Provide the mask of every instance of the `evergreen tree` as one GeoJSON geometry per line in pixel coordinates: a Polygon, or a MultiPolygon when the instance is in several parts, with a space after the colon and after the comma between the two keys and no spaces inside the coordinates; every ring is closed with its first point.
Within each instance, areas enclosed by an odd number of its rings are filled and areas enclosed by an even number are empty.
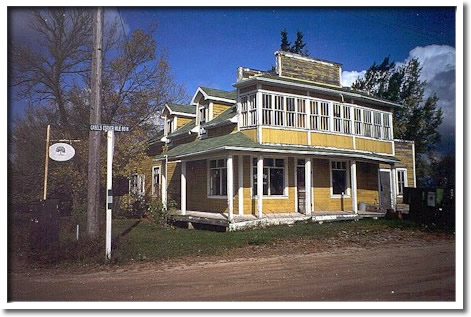
{"type": "Polygon", "coordinates": [[[420,80],[420,74],[422,69],[420,63],[417,59],[411,59],[404,65],[398,67],[386,57],[380,65],[373,64],[367,71],[364,77],[356,80],[352,86],[354,88],[366,91],[375,96],[388,99],[403,106],[394,110],[394,137],[399,139],[412,140],[415,142],[415,146],[417,165],[417,176],[419,183],[424,179],[426,170],[421,161],[427,153],[432,151],[440,140],[440,135],[438,129],[443,119],[443,114],[442,109],[437,106],[438,97],[434,95],[425,98],[424,93],[426,82],[420,80]]]}
{"type": "Polygon", "coordinates": [[[303,33],[299,31],[297,31],[297,35],[296,40],[294,44],[290,49],[291,52],[305,56],[308,56],[309,54],[307,49],[305,49],[306,43],[303,42],[303,33]]]}
{"type": "Polygon", "coordinates": [[[283,51],[290,51],[290,48],[291,44],[288,40],[288,35],[286,29],[286,28],[281,31],[281,42],[280,49],[283,51]]]}

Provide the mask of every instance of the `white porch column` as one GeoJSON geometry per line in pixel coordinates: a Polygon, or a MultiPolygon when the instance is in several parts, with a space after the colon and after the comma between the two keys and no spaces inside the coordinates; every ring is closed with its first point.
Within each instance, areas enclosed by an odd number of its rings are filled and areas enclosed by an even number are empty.
{"type": "Polygon", "coordinates": [[[391,187],[390,185],[391,191],[391,208],[395,210],[396,210],[396,206],[397,190],[397,184],[396,177],[397,173],[395,168],[394,165],[391,164],[391,187]]]}
{"type": "Polygon", "coordinates": [[[162,170],[161,177],[162,181],[161,186],[161,195],[162,203],[164,208],[167,209],[167,160],[166,160],[162,162],[162,170]]]}
{"type": "Polygon", "coordinates": [[[238,158],[238,213],[239,215],[243,215],[244,206],[243,187],[243,155],[239,155],[238,158]]]}
{"type": "Polygon", "coordinates": [[[352,208],[354,213],[356,214],[358,213],[357,194],[357,184],[356,165],[356,161],[352,159],[351,164],[351,171],[350,175],[351,181],[351,190],[352,208]]]}
{"type": "Polygon", "coordinates": [[[233,173],[233,157],[230,153],[227,158],[227,165],[226,163],[227,169],[227,190],[228,210],[228,217],[229,221],[233,221],[233,192],[234,194],[233,185],[233,180],[234,182],[233,173]]]}
{"type": "Polygon", "coordinates": [[[263,157],[261,154],[258,158],[257,163],[257,216],[258,218],[262,218],[263,212],[263,157]]]}
{"type": "Polygon", "coordinates": [[[313,200],[311,199],[312,195],[311,174],[311,158],[306,158],[305,161],[305,194],[306,192],[305,201],[305,205],[306,203],[305,209],[306,215],[310,216],[312,213],[311,201],[313,200]]]}
{"type": "Polygon", "coordinates": [[[185,215],[186,213],[186,201],[187,197],[186,192],[186,161],[182,161],[181,164],[181,211],[182,215],[185,215]]]}

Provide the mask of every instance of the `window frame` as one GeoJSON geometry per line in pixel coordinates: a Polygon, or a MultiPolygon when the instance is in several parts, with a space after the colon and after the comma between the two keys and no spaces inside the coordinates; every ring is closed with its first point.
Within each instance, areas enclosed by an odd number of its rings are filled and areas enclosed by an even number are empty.
{"type": "Polygon", "coordinates": [[[403,197],[404,189],[406,187],[408,187],[407,174],[407,168],[396,168],[396,187],[397,191],[396,196],[399,197],[403,197]],[[399,174],[400,172],[404,173],[403,188],[403,190],[401,194],[399,191],[399,174]]]}
{"type": "Polygon", "coordinates": [[[217,157],[215,158],[211,158],[207,159],[207,198],[216,199],[227,199],[227,158],[221,157],[217,157]],[[215,195],[211,194],[211,169],[220,169],[218,170],[226,169],[226,194],[224,195],[222,194],[223,184],[223,174],[221,170],[220,176],[220,185],[219,183],[221,195],[215,195]],[[217,165],[217,161],[218,161],[223,159],[224,163],[224,167],[218,167],[217,165]],[[211,161],[216,161],[216,167],[215,168],[211,168],[211,161]]]}
{"type": "MultiPolygon", "coordinates": [[[[289,183],[288,174],[288,158],[286,157],[278,156],[274,155],[276,156],[263,157],[264,166],[263,169],[272,167],[265,167],[265,163],[267,159],[271,159],[275,160],[278,159],[282,159],[284,163],[283,166],[283,176],[284,180],[283,193],[282,195],[264,195],[261,197],[264,199],[289,199],[289,190],[288,181],[289,183]]],[[[251,156],[250,163],[250,197],[253,199],[258,199],[258,193],[256,196],[254,193],[254,176],[257,174],[254,174],[254,169],[256,172],[257,165],[254,165],[253,162],[254,159],[258,161],[258,156],[251,156]]],[[[270,182],[269,184],[270,174],[268,170],[267,179],[268,194],[270,193],[270,182]]]]}
{"type": "Polygon", "coordinates": [[[132,173],[129,180],[129,194],[133,197],[141,197],[145,196],[145,174],[133,173],[132,173]],[[136,177],[136,189],[134,192],[134,177],[136,177]]]}
{"type": "Polygon", "coordinates": [[[351,165],[349,160],[339,159],[330,159],[329,162],[330,187],[330,198],[342,198],[342,194],[334,194],[333,191],[333,176],[332,171],[335,170],[344,170],[342,169],[332,168],[332,162],[344,162],[345,164],[346,178],[346,192],[343,196],[343,198],[351,198],[351,186],[350,171],[350,167],[351,165]]]}

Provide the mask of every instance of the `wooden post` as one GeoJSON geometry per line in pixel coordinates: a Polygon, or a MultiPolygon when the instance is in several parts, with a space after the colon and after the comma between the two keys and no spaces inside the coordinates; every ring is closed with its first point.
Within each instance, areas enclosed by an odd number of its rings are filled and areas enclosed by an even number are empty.
{"type": "Polygon", "coordinates": [[[311,203],[312,188],[311,183],[311,158],[306,158],[305,161],[305,191],[306,195],[305,204],[305,211],[306,215],[310,216],[312,212],[311,203]]]}
{"type": "MultiPolygon", "coordinates": [[[[98,237],[99,225],[99,204],[100,172],[100,131],[90,131],[89,136],[88,178],[87,217],[87,234],[92,238],[98,237]]],[[[103,30],[103,22],[104,16],[102,7],[97,7],[93,28],[93,41],[92,62],[91,85],[90,120],[90,124],[97,124],[101,122],[101,93],[102,71],[102,52],[103,30]]]]}
{"type": "Polygon", "coordinates": [[[50,125],[47,125],[46,138],[45,160],[45,170],[44,183],[43,200],[46,200],[47,196],[47,190],[48,170],[49,152],[50,132],[50,125]]]}
{"type": "Polygon", "coordinates": [[[186,201],[187,197],[186,192],[186,161],[182,161],[181,164],[181,214],[184,215],[186,214],[186,201]]]}
{"type": "Polygon", "coordinates": [[[355,214],[358,214],[357,192],[357,184],[356,165],[356,161],[352,159],[351,164],[351,171],[350,175],[351,181],[351,195],[352,205],[352,209],[355,214]]]}
{"type": "Polygon", "coordinates": [[[226,163],[227,169],[227,191],[228,211],[228,217],[229,221],[233,221],[233,192],[234,194],[233,185],[234,180],[233,175],[233,158],[232,154],[229,154],[227,158],[227,165],[226,163]]]}
{"type": "Polygon", "coordinates": [[[391,185],[390,187],[391,191],[391,208],[395,210],[396,210],[397,191],[396,170],[393,164],[391,164],[391,170],[390,175],[391,175],[390,179],[391,185]]]}
{"type": "Polygon", "coordinates": [[[164,160],[162,163],[162,168],[161,177],[162,181],[161,186],[161,196],[162,202],[164,209],[167,209],[167,170],[168,166],[167,165],[168,161],[166,156],[165,162],[164,160]]]}
{"type": "Polygon", "coordinates": [[[112,220],[113,199],[112,188],[112,165],[113,161],[114,141],[114,132],[114,130],[107,131],[107,176],[106,187],[107,191],[106,206],[106,237],[105,241],[106,251],[106,259],[108,262],[111,258],[111,254],[112,220]]]}
{"type": "Polygon", "coordinates": [[[263,215],[263,157],[261,154],[258,158],[257,163],[257,217],[261,219],[263,215]]]}
{"type": "Polygon", "coordinates": [[[243,215],[244,206],[244,202],[243,189],[244,189],[243,184],[243,155],[239,155],[238,158],[238,197],[239,201],[238,202],[239,206],[238,209],[238,213],[239,215],[243,215]]]}

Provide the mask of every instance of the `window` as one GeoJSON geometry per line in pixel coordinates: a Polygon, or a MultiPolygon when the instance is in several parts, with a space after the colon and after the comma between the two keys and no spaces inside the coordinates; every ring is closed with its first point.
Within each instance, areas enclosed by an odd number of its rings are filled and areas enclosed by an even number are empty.
{"type": "Polygon", "coordinates": [[[310,101],[310,129],[315,130],[319,130],[319,123],[320,119],[319,114],[319,107],[318,109],[319,103],[316,101],[310,101]]]}
{"type": "Polygon", "coordinates": [[[397,171],[397,194],[398,196],[402,196],[404,192],[404,188],[408,186],[407,183],[407,169],[396,169],[397,171]]]}
{"type": "Polygon", "coordinates": [[[173,129],[174,123],[173,125],[174,120],[172,117],[171,119],[167,119],[165,123],[166,125],[165,130],[166,128],[167,134],[173,133],[172,132],[175,130],[173,129]]]}
{"type": "Polygon", "coordinates": [[[390,118],[388,113],[383,113],[383,139],[387,140],[391,140],[390,133],[391,129],[390,128],[390,118]]]}
{"type": "Polygon", "coordinates": [[[262,123],[265,125],[271,125],[272,123],[272,116],[273,112],[272,107],[272,96],[267,94],[262,94],[262,123]]]}
{"type": "Polygon", "coordinates": [[[241,96],[241,122],[242,120],[241,125],[243,127],[247,127],[248,125],[248,98],[247,96],[243,96],[242,98],[241,96]]]}
{"type": "Polygon", "coordinates": [[[300,128],[306,128],[306,100],[302,99],[297,99],[297,127],[300,128]]]}
{"type": "Polygon", "coordinates": [[[341,132],[341,108],[340,104],[334,104],[334,109],[333,113],[334,119],[334,131],[337,132],[341,132]]]}
{"type": "Polygon", "coordinates": [[[227,170],[226,163],[225,159],[220,159],[216,160],[209,160],[209,196],[227,196],[227,170]]]}
{"type": "Polygon", "coordinates": [[[291,127],[295,127],[295,116],[296,112],[295,105],[295,98],[289,97],[287,98],[286,99],[286,118],[287,116],[286,122],[287,126],[291,127]]]}
{"type": "Polygon", "coordinates": [[[381,113],[377,112],[374,112],[374,124],[373,137],[380,139],[381,137],[381,125],[382,127],[381,120],[381,113]]]}
{"type": "Polygon", "coordinates": [[[352,133],[351,126],[351,115],[350,110],[352,109],[348,106],[343,105],[343,132],[346,134],[350,134],[352,133]]]}
{"type": "MultiPolygon", "coordinates": [[[[284,159],[264,158],[263,163],[264,163],[263,172],[263,195],[274,196],[279,196],[284,195],[285,181],[285,176],[284,159]]],[[[253,158],[253,196],[257,195],[257,158],[253,158]]]]}
{"type": "Polygon", "coordinates": [[[364,121],[363,126],[364,127],[363,132],[364,136],[371,137],[372,124],[371,111],[367,110],[363,110],[363,117],[364,121]]]}
{"type": "Polygon", "coordinates": [[[136,196],[143,196],[145,193],[145,175],[136,173],[131,175],[130,182],[129,190],[131,195],[136,196]]]}
{"type": "Polygon", "coordinates": [[[331,161],[331,175],[332,195],[348,195],[348,180],[347,161],[331,161]]]}
{"type": "Polygon", "coordinates": [[[256,101],[256,96],[255,94],[251,94],[248,99],[249,101],[248,108],[249,116],[249,120],[248,124],[249,126],[253,126],[256,125],[257,120],[256,119],[257,106],[256,101]]]}
{"type": "Polygon", "coordinates": [[[204,106],[199,106],[199,119],[200,125],[204,124],[205,123],[207,118],[206,117],[206,107],[204,106]]]}
{"type": "Polygon", "coordinates": [[[274,124],[278,126],[283,126],[284,124],[284,97],[282,96],[275,96],[275,107],[274,113],[275,117],[274,120],[274,124]]]}
{"type": "Polygon", "coordinates": [[[363,110],[356,108],[354,109],[355,133],[355,134],[360,135],[362,134],[362,128],[361,130],[362,125],[361,112],[363,110]]]}
{"type": "Polygon", "coordinates": [[[152,195],[156,196],[159,195],[160,183],[160,166],[155,166],[153,167],[152,168],[152,195]]]}
{"type": "Polygon", "coordinates": [[[329,130],[329,123],[330,119],[329,114],[329,104],[326,102],[321,102],[321,113],[320,111],[321,119],[320,130],[327,131],[329,130]]]}

